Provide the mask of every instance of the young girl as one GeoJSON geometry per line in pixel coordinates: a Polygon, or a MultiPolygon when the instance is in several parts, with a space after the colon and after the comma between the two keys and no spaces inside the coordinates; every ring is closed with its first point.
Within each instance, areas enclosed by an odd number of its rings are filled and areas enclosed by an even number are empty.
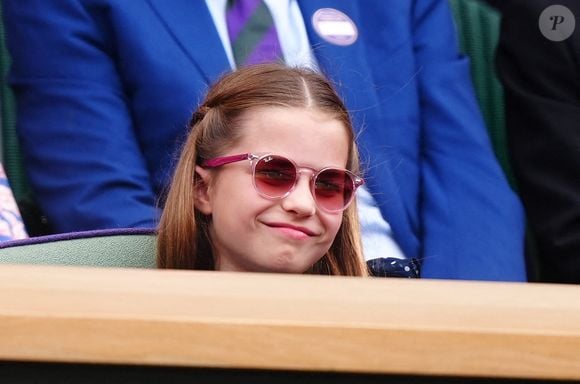
{"type": "Polygon", "coordinates": [[[358,217],[354,199],[355,191],[364,182],[358,175],[359,167],[358,153],[348,112],[329,82],[322,75],[307,69],[289,68],[275,63],[244,68],[226,75],[213,86],[190,122],[191,131],[181,154],[167,198],[159,226],[157,265],[161,268],[179,268],[232,271],[307,273],[334,275],[367,276],[367,270],[362,254],[358,217]]]}

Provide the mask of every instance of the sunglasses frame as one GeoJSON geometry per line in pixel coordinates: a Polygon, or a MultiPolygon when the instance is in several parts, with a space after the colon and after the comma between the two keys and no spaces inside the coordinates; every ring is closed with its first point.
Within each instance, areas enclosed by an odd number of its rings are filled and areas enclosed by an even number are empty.
{"type": "Polygon", "coordinates": [[[310,178],[310,190],[317,207],[324,211],[331,213],[341,212],[345,210],[352,202],[356,193],[357,188],[364,184],[363,178],[346,169],[331,167],[326,167],[318,170],[308,167],[299,167],[293,160],[283,156],[270,153],[259,154],[251,153],[219,157],[203,161],[201,166],[207,168],[217,168],[229,164],[245,160],[249,160],[252,173],[252,179],[255,190],[262,197],[272,200],[282,200],[291,194],[294,190],[298,182],[299,176],[305,169],[313,173],[310,178]],[[262,192],[256,184],[256,166],[259,162],[269,156],[284,159],[288,161],[294,166],[297,175],[294,180],[292,187],[281,196],[270,196],[262,192]],[[316,196],[316,189],[315,187],[316,179],[323,171],[334,170],[344,172],[350,176],[353,183],[352,190],[353,191],[348,202],[342,208],[335,210],[331,210],[320,205],[316,196]]]}

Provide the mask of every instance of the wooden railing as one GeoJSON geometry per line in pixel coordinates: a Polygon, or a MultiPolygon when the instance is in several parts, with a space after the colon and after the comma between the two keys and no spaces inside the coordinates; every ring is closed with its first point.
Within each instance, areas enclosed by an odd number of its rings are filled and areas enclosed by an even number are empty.
{"type": "Polygon", "coordinates": [[[222,368],[366,374],[486,378],[511,378],[580,380],[580,286],[504,283],[359,278],[181,271],[0,265],[0,361],[38,363],[80,363],[112,365],[222,368]]]}

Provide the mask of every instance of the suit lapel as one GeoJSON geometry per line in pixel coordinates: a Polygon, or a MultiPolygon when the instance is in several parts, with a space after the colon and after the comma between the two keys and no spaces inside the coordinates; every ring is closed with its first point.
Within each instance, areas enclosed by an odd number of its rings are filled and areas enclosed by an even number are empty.
{"type": "Polygon", "coordinates": [[[376,94],[369,91],[368,85],[372,84],[372,72],[367,61],[366,49],[361,34],[365,32],[361,28],[359,17],[359,2],[352,1],[321,0],[317,1],[299,0],[299,4],[304,20],[309,40],[316,58],[321,69],[336,85],[341,85],[338,89],[343,95],[349,97],[346,101],[351,109],[363,106],[375,105],[376,94]],[[352,45],[342,46],[328,42],[317,33],[314,27],[313,16],[321,8],[330,8],[335,9],[347,15],[355,24],[358,30],[358,38],[352,45]]]}
{"type": "Polygon", "coordinates": [[[204,1],[198,0],[147,0],[156,15],[160,18],[170,34],[188,57],[200,73],[204,75],[207,82],[211,83],[224,72],[230,69],[229,63],[222,44],[210,13],[204,1]]]}

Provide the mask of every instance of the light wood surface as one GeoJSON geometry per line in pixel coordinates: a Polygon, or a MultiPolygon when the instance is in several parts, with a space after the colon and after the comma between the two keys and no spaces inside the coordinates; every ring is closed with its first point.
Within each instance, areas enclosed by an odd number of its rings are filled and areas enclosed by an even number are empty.
{"type": "Polygon", "coordinates": [[[244,368],[487,377],[580,379],[580,286],[393,279],[377,279],[208,272],[0,265],[0,360],[161,365],[204,367],[244,368]]]}

